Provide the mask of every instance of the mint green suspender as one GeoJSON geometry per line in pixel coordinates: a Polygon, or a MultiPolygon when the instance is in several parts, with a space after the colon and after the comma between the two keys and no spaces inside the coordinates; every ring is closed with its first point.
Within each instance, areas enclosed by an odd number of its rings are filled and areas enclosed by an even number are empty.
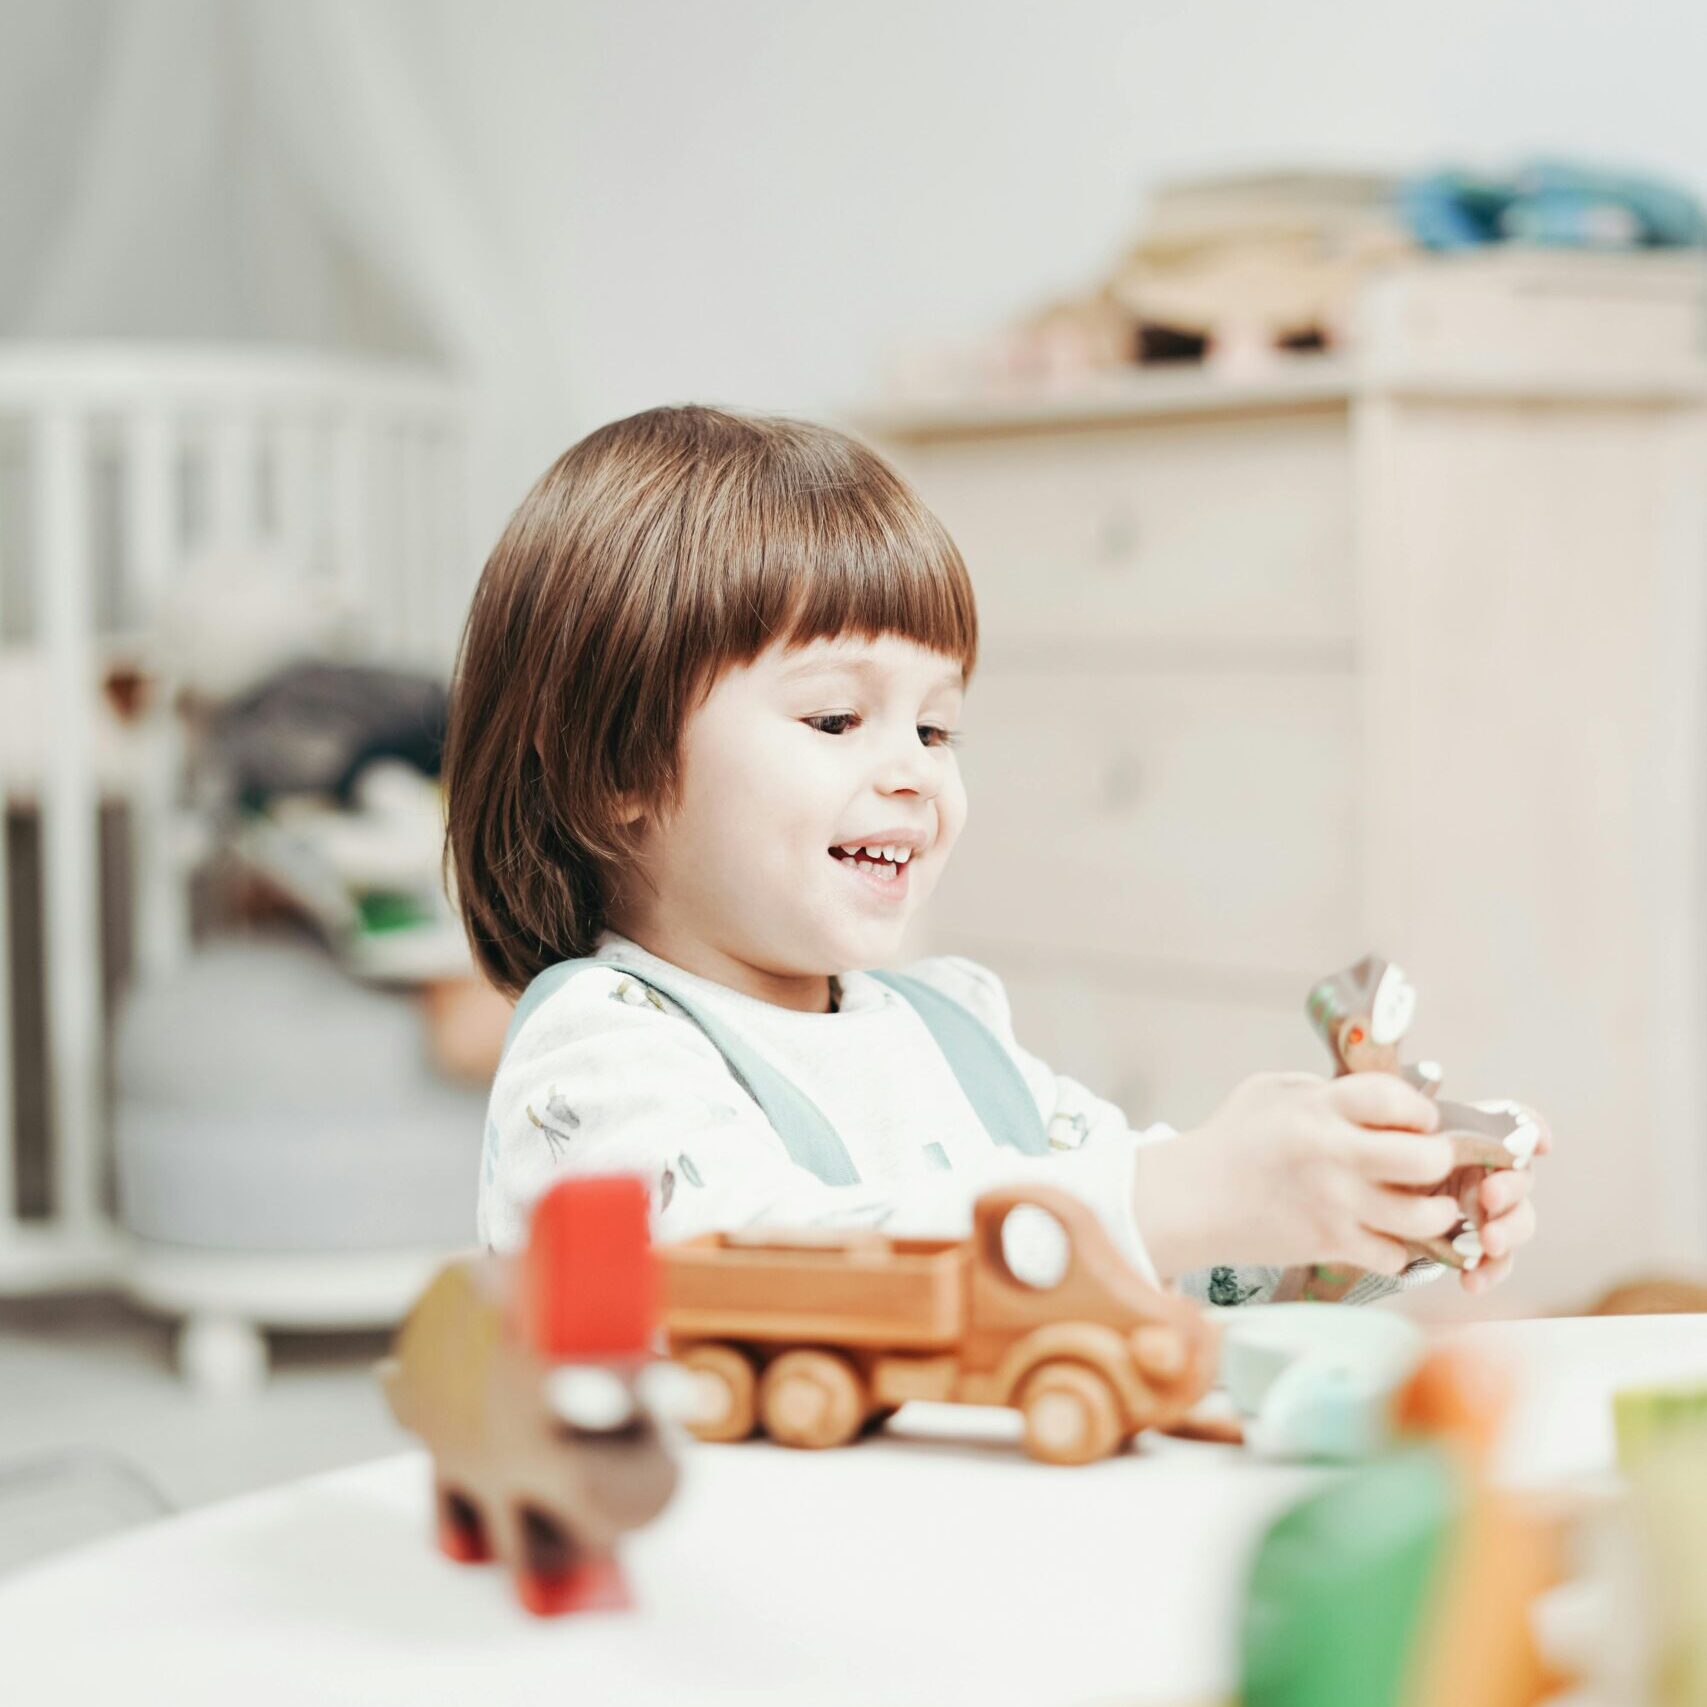
{"type": "MultiPolygon", "coordinates": [[[[684,983],[607,959],[583,958],[560,962],[537,975],[517,1003],[505,1039],[506,1052],[529,1018],[568,978],[591,965],[615,970],[657,990],[679,1005],[721,1053],[734,1077],[748,1091],[779,1135],[791,1159],[829,1185],[856,1184],[860,1177],[838,1133],[810,1098],[718,1018],[707,1011],[684,983]]],[[[992,1141],[1027,1154],[1041,1155],[1049,1151],[1043,1122],[1018,1067],[990,1029],[959,1002],[906,973],[875,971],[869,974],[897,992],[923,1019],[992,1141]]]]}

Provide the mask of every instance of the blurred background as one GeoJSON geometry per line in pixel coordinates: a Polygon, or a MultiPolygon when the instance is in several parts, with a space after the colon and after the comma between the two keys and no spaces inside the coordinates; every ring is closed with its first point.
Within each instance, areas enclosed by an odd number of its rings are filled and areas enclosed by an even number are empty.
{"type": "MultiPolygon", "coordinates": [[[[1192,1125],[1247,1071],[1327,1065],[1302,1011],[1309,985],[1372,948],[1404,964],[1420,991],[1413,1053],[1441,1060],[1450,1094],[1531,1100],[1558,1134],[1538,1190],[1543,1235],[1481,1314],[1692,1302],[1706,1270],[1707,524],[1707,122],[1696,89],[1707,24],[1690,4],[1175,0],[682,5],[653,0],[0,0],[0,1266],[0,1569],[103,1528],[398,1446],[368,1371],[389,1326],[442,1255],[471,1241],[482,1106],[504,1008],[475,982],[439,882],[438,752],[449,666],[474,577],[507,512],[556,453],[602,420],[668,400],[814,414],[864,434],[901,462],[958,537],[978,585],[986,645],[965,718],[971,825],[914,949],[973,953],[1008,979],[1021,1041],[1146,1120],[1192,1125]]],[[[1406,1305],[1439,1316],[1469,1308],[1446,1284],[1406,1305]]]]}

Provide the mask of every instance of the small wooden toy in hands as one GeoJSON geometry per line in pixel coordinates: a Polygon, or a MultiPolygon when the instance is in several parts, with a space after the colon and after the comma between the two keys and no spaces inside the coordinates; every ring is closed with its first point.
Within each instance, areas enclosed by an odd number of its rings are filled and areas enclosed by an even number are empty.
{"type": "Polygon", "coordinates": [[[1476,1268],[1482,1259],[1480,1185],[1488,1170],[1528,1167],[1540,1133],[1535,1121],[1513,1104],[1478,1107],[1437,1098],[1442,1069],[1429,1060],[1402,1067],[1398,1059],[1400,1045],[1415,1012],[1415,988],[1399,967],[1375,956],[1366,956],[1350,967],[1319,982],[1310,991],[1306,1009],[1315,1028],[1333,1054],[1337,1075],[1366,1071],[1393,1072],[1435,1099],[1441,1115],[1437,1132],[1452,1142],[1456,1162],[1448,1183],[1466,1218],[1450,1235],[1413,1244],[1414,1256],[1428,1257],[1458,1269],[1476,1268]]]}
{"type": "Polygon", "coordinates": [[[665,1332],[672,1357],[695,1374],[706,1401],[689,1427],[704,1440],[735,1441],[761,1427],[777,1442],[805,1448],[839,1447],[913,1399],[1014,1407],[1022,1414],[1027,1451],[1054,1464],[1084,1464],[1108,1456],[1139,1431],[1177,1423],[1211,1386],[1216,1372],[1218,1331],[1193,1305],[1148,1283],[1126,1262],[1087,1206],[1057,1187],[1002,1187],[979,1197],[967,1240],[891,1238],[876,1232],[712,1234],[662,1249],[665,1332]]]}
{"type": "Polygon", "coordinates": [[[396,1419],[425,1442],[433,1458],[439,1547],[465,1564],[497,1556],[512,1570],[522,1604],[536,1614],[626,1606],[627,1594],[614,1553],[619,1537],[657,1515],[673,1493],[678,1471],[647,1397],[650,1374],[661,1368],[653,1356],[658,1284],[655,1255],[649,1243],[646,1182],[614,1176],[565,1180],[542,1197],[533,1217],[529,1246],[519,1257],[472,1256],[449,1263],[431,1282],[399,1330],[394,1356],[379,1368],[385,1395],[396,1419]]]}

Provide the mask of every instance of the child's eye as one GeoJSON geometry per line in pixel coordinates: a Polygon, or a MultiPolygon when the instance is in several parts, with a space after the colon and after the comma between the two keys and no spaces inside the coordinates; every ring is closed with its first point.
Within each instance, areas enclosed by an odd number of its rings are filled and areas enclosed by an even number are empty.
{"type": "MultiPolygon", "coordinates": [[[[802,720],[820,733],[835,735],[845,734],[847,727],[858,721],[857,714],[824,714],[802,720]],[[824,727],[832,724],[839,727],[824,727]]],[[[938,726],[928,725],[918,725],[918,730],[924,745],[945,748],[957,745],[961,739],[958,733],[938,726]]]]}

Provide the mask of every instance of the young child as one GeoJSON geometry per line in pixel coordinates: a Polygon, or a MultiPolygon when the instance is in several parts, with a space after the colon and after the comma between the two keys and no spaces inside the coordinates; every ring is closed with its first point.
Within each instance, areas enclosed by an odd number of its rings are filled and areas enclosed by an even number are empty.
{"type": "MultiPolygon", "coordinates": [[[[760,1223],[940,1234],[964,1231],[973,1199],[997,1181],[1038,1178],[1077,1193],[1139,1269],[1221,1303],[1268,1297],[1285,1265],[1337,1260],[1369,1271],[1352,1296],[1370,1297],[1436,1269],[1407,1263],[1402,1240],[1444,1233],[1460,1213],[1449,1197],[1423,1195],[1450,1167],[1431,1102],[1396,1077],[1271,1074],[1247,1080],[1201,1129],[1132,1128],[1121,1110],[1019,1046],[1000,979],[973,960],[945,955],[888,974],[907,925],[940,880],[968,813],[954,745],[978,645],[974,596],[963,560],[940,524],[886,462],[844,435],[806,423],[686,406],[651,410],[596,430],[553,464],[510,521],[482,574],[463,642],[445,759],[450,861],[471,943],[488,977],[520,1001],[491,1093],[477,1222],[489,1248],[516,1248],[535,1197],[562,1173],[636,1170],[651,1180],[659,1240],[760,1223]]],[[[1473,1291],[1498,1280],[1534,1227],[1526,1173],[1493,1174],[1482,1187],[1487,1262],[1464,1278],[1473,1291]]]]}

